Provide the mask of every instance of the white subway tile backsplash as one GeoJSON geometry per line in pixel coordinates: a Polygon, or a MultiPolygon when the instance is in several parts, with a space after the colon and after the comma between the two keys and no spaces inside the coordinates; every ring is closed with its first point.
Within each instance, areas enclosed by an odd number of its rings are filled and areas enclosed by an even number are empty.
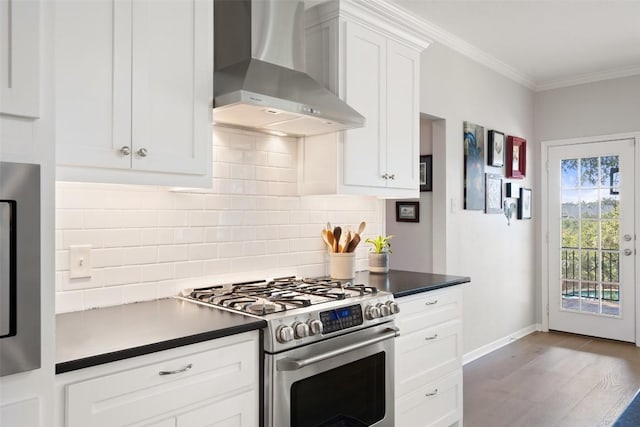
{"type": "Polygon", "coordinates": [[[174,230],[174,242],[177,244],[196,243],[200,243],[204,241],[204,227],[192,227],[190,228],[182,228],[174,230]]]}
{"type": "Polygon", "coordinates": [[[82,210],[60,210],[56,216],[56,222],[55,220],[57,230],[78,229],[83,228],[84,224],[84,215],[82,210]]]}
{"type": "MultiPolygon", "coordinates": [[[[353,196],[297,196],[297,175],[298,141],[291,138],[281,138],[215,127],[212,159],[213,173],[212,188],[204,190],[170,189],[160,187],[58,182],[56,190],[56,303],[58,312],[73,311],[130,302],[175,296],[184,288],[293,274],[308,277],[327,274],[328,256],[319,234],[328,222],[355,230],[361,220],[367,221],[366,237],[383,231],[384,203],[374,198],[353,196]],[[69,245],[92,244],[92,277],[87,279],[69,279],[68,253],[69,245]]],[[[367,249],[361,248],[356,253],[358,267],[366,266],[367,249]]]]}
{"type": "Polygon", "coordinates": [[[213,226],[218,225],[218,213],[211,211],[195,211],[190,213],[190,226],[195,227],[213,226]]]}
{"type": "Polygon", "coordinates": [[[168,262],[187,261],[189,258],[189,245],[175,245],[173,246],[162,246],[158,248],[158,261],[162,263],[163,262],[168,262]]]}
{"type": "Polygon", "coordinates": [[[185,227],[189,225],[189,212],[183,211],[158,211],[157,223],[158,227],[185,227]]]}
{"type": "Polygon", "coordinates": [[[123,264],[130,265],[145,264],[149,264],[158,262],[158,248],[153,246],[143,246],[145,247],[127,248],[123,249],[123,254],[124,260],[123,264]]]}
{"type": "Polygon", "coordinates": [[[204,260],[213,259],[217,258],[218,254],[218,248],[217,244],[200,244],[196,245],[190,245],[189,250],[189,260],[204,260]]]}
{"type": "Polygon", "coordinates": [[[141,267],[142,282],[148,282],[168,280],[175,278],[175,263],[160,263],[158,264],[150,264],[142,266],[141,267]]]}
{"type": "Polygon", "coordinates": [[[123,265],[125,263],[124,254],[124,249],[120,248],[111,248],[107,249],[103,248],[95,248],[91,250],[91,262],[93,268],[112,267],[123,265]]]}
{"type": "Polygon", "coordinates": [[[175,266],[175,271],[176,279],[189,278],[204,276],[204,261],[188,261],[190,262],[176,263],[175,266]]]}
{"type": "Polygon", "coordinates": [[[142,243],[142,230],[140,229],[131,228],[130,229],[101,230],[102,237],[101,239],[103,247],[117,247],[140,246],[142,243]]]}
{"type": "Polygon", "coordinates": [[[89,309],[110,306],[121,304],[123,303],[122,287],[114,287],[89,289],[84,292],[84,309],[89,309]]]}

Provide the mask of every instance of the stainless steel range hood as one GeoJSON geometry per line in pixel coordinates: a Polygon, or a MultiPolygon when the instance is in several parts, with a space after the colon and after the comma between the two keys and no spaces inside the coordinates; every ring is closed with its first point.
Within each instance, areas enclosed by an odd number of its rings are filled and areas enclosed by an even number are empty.
{"type": "Polygon", "coordinates": [[[249,129],[279,135],[285,134],[294,136],[317,135],[364,126],[364,117],[302,71],[304,67],[304,31],[303,24],[304,4],[303,0],[214,0],[215,21],[214,26],[215,95],[214,102],[213,119],[216,124],[249,129]]]}

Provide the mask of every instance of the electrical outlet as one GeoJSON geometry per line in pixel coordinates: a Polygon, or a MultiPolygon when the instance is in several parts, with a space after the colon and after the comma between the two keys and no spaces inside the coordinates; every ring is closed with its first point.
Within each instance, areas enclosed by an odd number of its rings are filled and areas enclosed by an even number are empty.
{"type": "Polygon", "coordinates": [[[84,278],[91,278],[91,245],[74,245],[69,248],[70,252],[69,257],[69,273],[71,279],[84,278]]]}

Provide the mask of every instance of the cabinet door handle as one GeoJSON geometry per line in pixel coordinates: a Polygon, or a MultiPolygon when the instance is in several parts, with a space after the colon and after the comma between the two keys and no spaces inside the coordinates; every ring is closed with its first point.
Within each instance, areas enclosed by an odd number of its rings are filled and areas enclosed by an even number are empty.
{"type": "Polygon", "coordinates": [[[389,175],[386,173],[382,175],[382,178],[385,179],[389,179],[389,175]]]}
{"type": "Polygon", "coordinates": [[[146,157],[148,154],[148,150],[145,148],[140,148],[137,152],[137,154],[141,157],[146,157]]]}
{"type": "Polygon", "coordinates": [[[388,178],[392,180],[396,179],[395,178],[395,174],[390,174],[388,178]]]}
{"type": "Polygon", "coordinates": [[[193,368],[193,364],[188,364],[187,366],[181,369],[179,369],[171,371],[160,371],[159,374],[160,376],[171,375],[172,375],[185,372],[193,368]]]}
{"type": "Polygon", "coordinates": [[[430,305],[434,305],[438,303],[438,302],[437,298],[436,300],[429,301],[424,304],[428,306],[430,305]]]}
{"type": "Polygon", "coordinates": [[[434,391],[429,393],[427,393],[426,392],[425,397],[430,397],[434,396],[438,394],[438,389],[434,389],[434,391]]]}
{"type": "Polygon", "coordinates": [[[126,146],[122,146],[119,151],[122,155],[126,156],[130,155],[131,152],[130,147],[126,146]]]}
{"type": "Polygon", "coordinates": [[[437,338],[438,336],[437,332],[436,334],[433,335],[428,337],[425,337],[425,340],[433,340],[437,338]]]}

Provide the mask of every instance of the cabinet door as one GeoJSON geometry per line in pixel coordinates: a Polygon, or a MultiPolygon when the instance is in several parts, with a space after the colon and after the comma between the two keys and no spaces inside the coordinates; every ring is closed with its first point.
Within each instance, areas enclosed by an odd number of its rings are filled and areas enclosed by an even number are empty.
{"type": "Polygon", "coordinates": [[[386,132],[387,136],[386,145],[387,173],[394,178],[388,180],[388,187],[418,190],[419,137],[419,54],[414,50],[406,47],[390,39],[387,44],[387,84],[386,113],[387,121],[386,132]]]}
{"type": "Polygon", "coordinates": [[[345,185],[386,187],[387,180],[381,177],[386,171],[386,155],[380,145],[386,140],[385,128],[386,100],[385,88],[387,79],[386,54],[386,38],[370,30],[352,22],[346,22],[345,27],[345,66],[342,70],[345,84],[341,88],[341,97],[352,107],[367,119],[364,127],[344,132],[343,161],[343,180],[345,185]]]}
{"type": "Polygon", "coordinates": [[[211,0],[136,0],[133,4],[133,75],[132,80],[133,148],[132,167],[138,170],[202,174],[207,172],[208,152],[212,133],[210,107],[213,97],[212,34],[213,12],[211,0]]]}
{"type": "Polygon", "coordinates": [[[40,85],[40,51],[39,47],[40,37],[40,2],[36,0],[28,1],[2,0],[0,6],[0,113],[33,118],[39,117],[40,85]]]}
{"type": "Polygon", "coordinates": [[[215,402],[203,407],[189,412],[178,417],[178,427],[253,427],[259,425],[258,414],[258,391],[251,391],[220,401],[215,402]]]}
{"type": "Polygon", "coordinates": [[[61,165],[77,165],[95,167],[130,168],[130,156],[120,154],[120,147],[131,147],[131,0],[64,0],[55,3],[55,37],[56,137],[57,163],[61,165]]]}

